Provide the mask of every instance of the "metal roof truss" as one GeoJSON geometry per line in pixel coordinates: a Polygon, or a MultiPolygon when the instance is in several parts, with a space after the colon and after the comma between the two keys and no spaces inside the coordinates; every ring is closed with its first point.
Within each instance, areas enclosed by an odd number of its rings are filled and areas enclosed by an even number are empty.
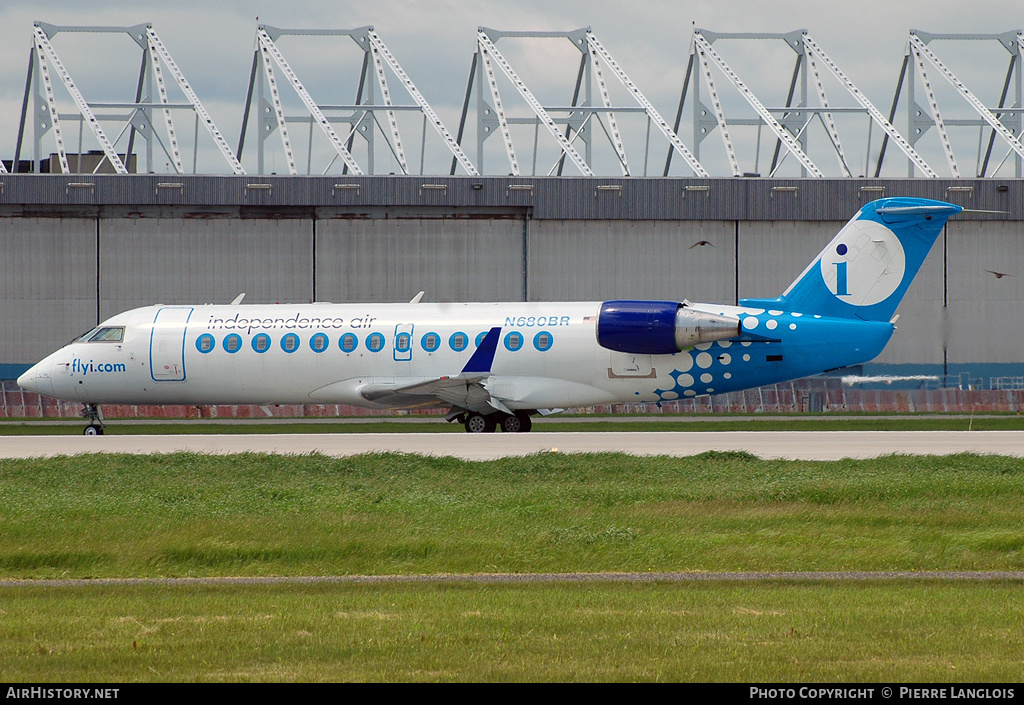
{"type": "MultiPolygon", "coordinates": [[[[690,68],[697,62],[710,105],[701,98],[701,82],[688,69],[681,96],[675,126],[677,130],[684,108],[688,89],[692,87],[693,137],[696,155],[700,157],[700,145],[716,128],[722,140],[731,172],[735,177],[747,173],[760,174],[761,129],[766,126],[775,137],[777,145],[767,174],[774,177],[788,156],[792,155],[800,163],[801,175],[823,177],[825,172],[808,155],[808,128],[817,120],[823,127],[839,169],[839,175],[849,177],[854,175],[834,114],[838,112],[862,112],[904,151],[921,172],[930,177],[938,176],[814,40],[803,29],[785,33],[719,33],[695,28],[691,45],[690,68]],[[797,54],[785,106],[767,107],[746,84],[712,44],[721,39],[738,40],[782,40],[797,54]],[[730,118],[726,113],[712,66],[720,72],[756,114],[757,118],[730,118]],[[731,132],[732,127],[754,126],[758,129],[756,150],[751,172],[743,172],[731,132]],[[824,79],[829,73],[860,106],[855,108],[839,107],[830,102],[824,79]],[[812,82],[818,105],[808,104],[808,81],[812,82]],[[783,146],[787,152],[779,157],[783,146]]],[[[870,157],[870,130],[864,169],[866,174],[870,157]]],[[[671,152],[666,162],[665,176],[671,167],[671,152]]]]}
{"type": "Polygon", "coordinates": [[[321,172],[327,174],[340,157],[344,174],[376,173],[376,140],[379,132],[401,174],[412,173],[396,114],[404,110],[423,114],[423,140],[419,173],[423,173],[427,123],[437,132],[453,156],[453,163],[460,163],[466,174],[477,175],[478,171],[371,25],[349,30],[286,30],[261,24],[257,31],[257,41],[238,150],[240,156],[244,147],[246,128],[254,99],[253,90],[262,63],[264,80],[259,80],[255,100],[260,106],[258,124],[258,173],[265,173],[265,143],[274,131],[279,131],[290,175],[299,174],[299,169],[289,132],[289,123],[307,122],[311,131],[305,171],[312,173],[312,132],[314,123],[327,138],[336,155],[321,172]],[[364,51],[355,104],[347,105],[320,105],[312,97],[277,45],[277,39],[289,35],[349,37],[364,51]],[[278,69],[295,91],[309,114],[303,116],[287,116],[276,74],[278,69]],[[413,99],[414,105],[396,105],[393,101],[386,66],[413,99]],[[367,156],[366,169],[357,162],[352,153],[355,136],[363,138],[367,156]],[[343,139],[335,128],[335,124],[348,125],[343,139]],[[269,90],[269,103],[264,91],[269,90]]]}
{"type": "MultiPolygon", "coordinates": [[[[905,72],[911,54],[915,60],[909,64],[920,78],[928,104],[927,114],[915,101],[915,81],[913,76],[906,84],[910,140],[914,145],[934,126],[953,177],[960,177],[961,173],[947,127],[971,126],[979,129],[977,164],[974,175],[980,177],[995,177],[1011,155],[1015,155],[1015,177],[1021,177],[1024,160],[1024,145],[1021,141],[1024,78],[1021,63],[1024,52],[1024,36],[1020,31],[997,34],[934,34],[910,30],[904,67],[905,72]],[[930,45],[933,40],[997,41],[1011,56],[1003,84],[999,104],[992,108],[987,107],[977,96],[939,57],[930,45]],[[933,68],[968,104],[978,117],[970,119],[945,119],[939,109],[939,100],[928,73],[933,68]],[[989,174],[989,167],[996,136],[1008,147],[1006,154],[989,174]],[[1013,87],[1012,105],[1006,105],[1013,87]],[[982,148],[987,133],[987,148],[982,148]]],[[[893,105],[899,101],[899,87],[893,105]]]]}
{"type": "MultiPolygon", "coordinates": [[[[612,148],[619,170],[624,177],[633,173],[617,115],[621,113],[644,113],[648,123],[648,140],[652,123],[670,143],[670,149],[682,156],[694,174],[705,177],[710,175],[588,27],[569,32],[508,32],[481,27],[477,36],[477,48],[470,72],[462,115],[464,126],[474,85],[477,93],[477,164],[483,164],[485,141],[494,134],[501,134],[511,174],[522,175],[521,164],[512,135],[512,125],[530,125],[534,127],[533,163],[529,173],[536,174],[539,134],[541,125],[559,146],[559,156],[545,173],[561,175],[565,161],[570,161],[581,175],[594,176],[593,154],[595,134],[601,130],[612,148]],[[570,105],[553,106],[543,105],[495,44],[502,38],[544,38],[567,39],[581,54],[573,98],[570,105]],[[499,73],[507,79],[530,108],[534,117],[511,117],[506,109],[506,100],[501,97],[498,77],[499,73]],[[606,71],[615,76],[637,103],[631,106],[614,106],[605,76],[606,71]],[[593,99],[596,91],[599,103],[593,99]]],[[[647,152],[642,170],[646,173],[647,152]]]]}
{"type": "Polygon", "coordinates": [[[60,26],[36,22],[33,29],[33,46],[29,59],[29,68],[22,114],[14,161],[19,161],[28,113],[29,96],[33,96],[34,166],[42,159],[44,136],[53,131],[61,172],[69,174],[72,170],[61,122],[79,121],[78,154],[82,152],[83,133],[86,126],[105,156],[94,168],[99,171],[104,162],[108,162],[116,173],[129,173],[126,166],[134,152],[134,139],[139,136],[146,141],[146,171],[155,172],[154,146],[158,146],[176,173],[185,173],[182,151],[174,124],[173,112],[184,109],[194,112],[197,120],[192,169],[195,173],[200,121],[214,140],[232,171],[237,174],[245,173],[219,131],[169,52],[149,23],[128,27],[60,26]],[[105,33],[126,34],[142,48],[143,56],[134,102],[89,102],[79,89],[51,41],[54,36],[63,33],[105,33]],[[59,110],[51,73],[51,68],[77,108],[75,113],[62,114],[59,110]],[[172,75],[186,102],[171,103],[164,77],[164,70],[172,75]],[[155,128],[154,111],[159,111],[163,116],[164,137],[155,128]],[[108,137],[103,124],[114,122],[119,131],[113,140],[108,137]],[[127,142],[120,153],[117,146],[127,133],[127,142]],[[159,98],[152,98],[155,88],[159,98]]]}

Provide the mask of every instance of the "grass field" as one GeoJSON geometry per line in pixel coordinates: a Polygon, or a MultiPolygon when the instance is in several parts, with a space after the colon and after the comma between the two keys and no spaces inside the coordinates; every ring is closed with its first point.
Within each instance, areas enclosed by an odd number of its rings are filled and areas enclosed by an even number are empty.
{"type": "Polygon", "coordinates": [[[7,682],[256,681],[513,681],[877,682],[1019,682],[1023,601],[1019,584],[792,584],[768,582],[756,585],[600,584],[576,585],[437,585],[192,587],[21,588],[3,591],[0,658],[7,682]]]}
{"type": "MultiPolygon", "coordinates": [[[[708,453],[687,458],[547,454],[482,463],[395,454],[336,459],[319,456],[108,456],[0,461],[0,577],[4,579],[193,576],[391,575],[627,571],[1024,570],[1024,460],[972,455],[828,462],[763,461],[742,453],[708,453]]],[[[1018,582],[977,583],[893,581],[862,584],[765,582],[746,584],[421,584],[331,585],[0,587],[0,661],[9,680],[486,680],[1015,681],[1023,655],[1024,597],[1018,582]]]]}

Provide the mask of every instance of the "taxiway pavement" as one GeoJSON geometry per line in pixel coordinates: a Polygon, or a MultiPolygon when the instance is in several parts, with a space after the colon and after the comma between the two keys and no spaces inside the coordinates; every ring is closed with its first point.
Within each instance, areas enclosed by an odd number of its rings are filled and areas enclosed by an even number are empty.
{"type": "Polygon", "coordinates": [[[185,451],[213,454],[253,452],[295,455],[315,452],[336,457],[366,453],[398,452],[457,457],[469,460],[482,460],[549,452],[571,453],[620,452],[635,455],[689,456],[707,451],[746,451],[765,459],[832,460],[847,458],[871,458],[890,454],[945,455],[966,452],[1024,457],[1024,431],[738,431],[726,432],[542,432],[523,434],[398,433],[394,434],[266,434],[51,436],[7,436],[0,439],[0,458],[44,457],[90,453],[166,453],[185,451]]]}

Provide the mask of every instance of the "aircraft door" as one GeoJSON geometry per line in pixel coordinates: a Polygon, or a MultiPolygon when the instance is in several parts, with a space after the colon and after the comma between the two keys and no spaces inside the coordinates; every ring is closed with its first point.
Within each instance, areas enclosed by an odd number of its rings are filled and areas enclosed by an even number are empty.
{"type": "Polygon", "coordinates": [[[410,361],[412,356],[413,336],[414,324],[409,323],[405,324],[399,324],[396,326],[394,344],[393,348],[395,361],[410,361]]]}
{"type": "Polygon", "coordinates": [[[653,367],[652,356],[648,354],[638,354],[610,351],[608,374],[609,379],[624,378],[655,378],[657,374],[653,367]]]}
{"type": "Polygon", "coordinates": [[[184,350],[186,326],[193,311],[192,307],[165,307],[159,309],[155,316],[151,332],[150,357],[151,376],[154,381],[185,381],[184,350]]]}

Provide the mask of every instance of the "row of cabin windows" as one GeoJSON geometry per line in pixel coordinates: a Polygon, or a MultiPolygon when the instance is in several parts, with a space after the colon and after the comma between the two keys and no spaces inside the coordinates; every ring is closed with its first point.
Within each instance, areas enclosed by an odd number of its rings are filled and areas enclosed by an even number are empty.
{"type": "MultiPolygon", "coordinates": [[[[512,353],[523,348],[525,339],[522,333],[513,331],[506,334],[503,340],[504,347],[512,353]]],[[[355,333],[346,333],[338,339],[338,348],[345,353],[355,352],[361,343],[355,333]]],[[[271,337],[265,333],[257,333],[250,341],[251,349],[258,353],[266,353],[272,346],[271,337]]],[[[368,334],[362,344],[371,352],[380,352],[385,346],[386,340],[382,332],[368,334]]],[[[440,348],[442,339],[438,333],[428,332],[421,337],[420,344],[425,352],[434,352],[440,348]]],[[[470,340],[469,335],[463,332],[457,332],[448,337],[448,345],[451,350],[461,352],[467,348],[470,340]]],[[[314,352],[323,353],[330,347],[330,341],[326,333],[317,333],[309,338],[308,345],[314,352]]],[[[279,344],[282,350],[289,353],[296,352],[301,346],[301,340],[296,333],[287,333],[280,339],[279,344]]],[[[228,353],[235,353],[242,349],[243,343],[240,335],[233,333],[225,336],[221,342],[221,348],[228,353]]],[[[212,334],[204,333],[196,339],[196,348],[201,353],[209,353],[216,349],[218,343],[212,334]]],[[[534,335],[532,343],[535,349],[542,352],[549,350],[553,343],[553,336],[545,330],[534,335]]],[[[395,347],[398,352],[410,352],[412,347],[412,333],[400,332],[395,339],[395,347]]],[[[476,336],[475,345],[479,346],[487,332],[482,332],[476,336]]]]}

